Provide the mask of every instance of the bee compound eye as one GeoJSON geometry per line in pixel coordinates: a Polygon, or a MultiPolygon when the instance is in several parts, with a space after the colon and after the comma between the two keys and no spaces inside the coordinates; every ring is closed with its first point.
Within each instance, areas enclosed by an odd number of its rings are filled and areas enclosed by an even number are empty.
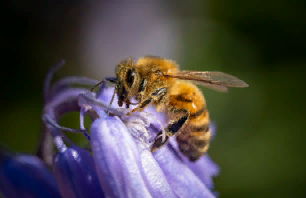
{"type": "Polygon", "coordinates": [[[136,73],[134,69],[129,69],[126,76],[126,82],[129,87],[131,87],[133,84],[135,79],[136,73]]]}

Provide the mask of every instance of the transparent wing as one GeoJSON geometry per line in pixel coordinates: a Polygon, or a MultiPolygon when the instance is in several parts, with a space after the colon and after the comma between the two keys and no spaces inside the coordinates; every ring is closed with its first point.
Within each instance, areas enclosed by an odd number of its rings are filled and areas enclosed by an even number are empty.
{"type": "Polygon", "coordinates": [[[221,72],[216,72],[218,71],[212,72],[191,71],[189,71],[184,70],[174,73],[166,73],[163,75],[184,80],[189,80],[201,85],[205,87],[213,89],[217,91],[225,92],[227,91],[227,87],[240,87],[240,88],[249,86],[248,84],[234,76],[221,72]]]}

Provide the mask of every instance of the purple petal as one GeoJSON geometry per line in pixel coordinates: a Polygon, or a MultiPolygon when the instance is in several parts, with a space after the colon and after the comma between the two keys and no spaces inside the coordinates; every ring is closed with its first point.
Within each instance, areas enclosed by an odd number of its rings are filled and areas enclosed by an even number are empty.
{"type": "Polygon", "coordinates": [[[187,165],[192,171],[208,188],[212,189],[214,186],[214,184],[212,178],[218,175],[219,173],[219,166],[212,161],[208,155],[201,157],[199,160],[194,163],[195,162],[191,162],[186,159],[184,160],[187,165]]]}
{"type": "Polygon", "coordinates": [[[97,175],[93,158],[88,151],[75,147],[69,148],[56,155],[53,160],[53,167],[56,180],[58,182],[61,194],[65,197],[70,198],[76,197],[80,198],[84,197],[89,198],[100,197],[104,197],[97,175]]]}
{"type": "Polygon", "coordinates": [[[92,79],[87,77],[79,76],[69,76],[64,78],[63,78],[59,80],[55,83],[52,86],[52,90],[51,88],[50,94],[53,95],[68,87],[72,87],[70,86],[74,84],[85,85],[94,85],[100,82],[97,80],[92,79]]]}
{"type": "Polygon", "coordinates": [[[195,175],[179,156],[173,148],[171,149],[170,143],[168,146],[160,149],[156,152],[154,156],[156,160],[165,174],[170,185],[176,194],[180,197],[204,197],[206,198],[215,197],[199,178],[195,175]]]}
{"type": "Polygon", "coordinates": [[[49,102],[45,105],[44,110],[45,112],[52,111],[55,109],[60,105],[64,103],[72,100],[76,100],[77,98],[80,93],[88,91],[87,89],[81,88],[73,88],[69,89],[63,90],[55,95],[50,102],[49,102]]]}
{"type": "Polygon", "coordinates": [[[119,120],[114,117],[106,117],[104,118],[100,118],[94,121],[91,126],[91,142],[93,154],[96,164],[97,170],[101,184],[106,196],[113,197],[151,197],[151,196],[144,180],[140,169],[141,167],[139,152],[135,143],[131,136],[129,134],[124,124],[119,120]]]}
{"type": "Polygon", "coordinates": [[[144,150],[141,154],[141,159],[144,176],[148,184],[149,190],[151,193],[153,197],[177,197],[177,196],[173,191],[166,178],[164,174],[156,161],[148,150],[144,150]]]}
{"type": "MultiPolygon", "coordinates": [[[[218,165],[213,162],[208,155],[205,155],[195,162],[191,162],[185,157],[180,153],[177,143],[172,137],[169,142],[170,143],[169,148],[174,149],[174,151],[178,156],[191,170],[209,189],[213,189],[214,185],[212,178],[218,175],[220,170],[218,165]]],[[[214,124],[212,123],[210,124],[212,137],[216,136],[215,135],[216,128],[214,124]]]]}
{"type": "Polygon", "coordinates": [[[0,190],[4,197],[9,198],[17,198],[21,197],[26,198],[38,198],[42,197],[47,198],[57,198],[61,197],[56,183],[54,178],[42,161],[38,158],[34,156],[2,156],[0,167],[0,190]]]}
{"type": "Polygon", "coordinates": [[[211,121],[209,125],[209,127],[211,130],[211,135],[210,140],[213,140],[215,138],[216,134],[216,132],[217,128],[215,123],[211,121]]]}
{"type": "Polygon", "coordinates": [[[44,83],[44,89],[43,87],[44,95],[44,101],[47,102],[48,98],[49,100],[50,94],[50,88],[51,80],[53,76],[53,74],[65,64],[65,60],[63,59],[62,58],[59,62],[49,69],[49,70],[45,78],[44,83]]]}
{"type": "MultiPolygon", "coordinates": [[[[101,94],[98,99],[101,100],[107,104],[109,104],[109,103],[111,100],[112,96],[114,92],[114,88],[105,88],[101,94]]],[[[112,107],[117,108],[119,108],[118,103],[117,104],[118,99],[117,94],[115,94],[114,103],[113,101],[112,107]]]]}

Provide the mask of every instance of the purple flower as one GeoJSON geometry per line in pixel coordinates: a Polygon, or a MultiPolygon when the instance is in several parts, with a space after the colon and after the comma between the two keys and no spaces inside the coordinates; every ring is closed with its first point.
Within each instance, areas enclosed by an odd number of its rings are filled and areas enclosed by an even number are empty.
{"type": "MultiPolygon", "coordinates": [[[[53,171],[60,192],[63,197],[161,197],[217,197],[213,191],[213,184],[212,177],[217,175],[219,171],[218,166],[212,162],[208,156],[204,156],[194,163],[189,162],[179,151],[176,143],[172,137],[168,144],[151,155],[149,149],[156,134],[160,130],[166,125],[166,121],[162,113],[157,112],[151,107],[147,108],[146,112],[134,113],[130,116],[125,115],[130,109],[119,108],[115,101],[110,108],[109,103],[113,94],[113,88],[101,87],[97,94],[91,92],[85,88],[77,88],[69,85],[73,84],[94,85],[97,81],[81,77],[70,77],[60,80],[50,87],[50,81],[54,71],[64,64],[62,62],[50,71],[45,83],[45,105],[43,117],[45,124],[44,133],[51,135],[53,142],[59,152],[54,155],[52,163],[53,171]],[[58,124],[60,116],[70,111],[80,111],[80,129],[65,128],[58,124]],[[83,133],[91,148],[91,152],[77,146],[66,137],[63,131],[78,133],[83,133]],[[92,121],[89,129],[84,128],[84,117],[86,113],[91,117],[92,121]]],[[[47,162],[48,156],[45,151],[44,158],[47,162]]],[[[10,180],[7,176],[4,180],[10,180]]],[[[47,139],[44,144],[48,144],[47,139]]]]}
{"type": "Polygon", "coordinates": [[[34,198],[38,197],[53,198],[59,198],[61,197],[55,180],[51,172],[47,168],[45,164],[38,158],[34,156],[22,155],[14,156],[9,153],[0,152],[0,195],[2,194],[6,198],[17,198],[21,197],[26,198],[34,198]]]}

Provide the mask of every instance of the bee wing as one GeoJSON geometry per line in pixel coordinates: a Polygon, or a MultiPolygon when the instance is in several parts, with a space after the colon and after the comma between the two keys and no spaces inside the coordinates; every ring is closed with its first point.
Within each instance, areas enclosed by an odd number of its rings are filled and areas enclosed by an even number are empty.
{"type": "Polygon", "coordinates": [[[214,89],[214,90],[222,92],[226,92],[227,91],[227,87],[248,87],[249,85],[243,81],[234,76],[221,72],[216,72],[218,71],[212,72],[191,71],[188,71],[185,70],[174,73],[166,73],[163,75],[184,80],[189,80],[208,88],[214,89]]]}

